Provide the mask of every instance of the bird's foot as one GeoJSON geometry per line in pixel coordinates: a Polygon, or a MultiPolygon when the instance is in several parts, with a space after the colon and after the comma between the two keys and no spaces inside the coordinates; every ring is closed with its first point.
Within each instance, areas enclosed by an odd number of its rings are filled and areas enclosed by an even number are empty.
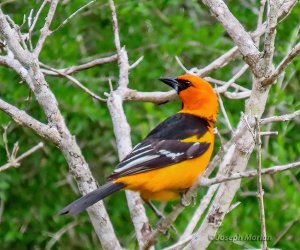
{"type": "Polygon", "coordinates": [[[193,192],[193,193],[188,192],[188,190],[184,190],[186,191],[180,192],[181,199],[180,200],[182,206],[186,207],[191,205],[191,203],[193,207],[196,203],[196,193],[193,192]]]}

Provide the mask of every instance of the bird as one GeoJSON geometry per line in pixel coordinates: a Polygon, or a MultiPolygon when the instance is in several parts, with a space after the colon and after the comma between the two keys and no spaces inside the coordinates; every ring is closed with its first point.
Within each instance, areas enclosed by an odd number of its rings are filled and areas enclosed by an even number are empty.
{"type": "Polygon", "coordinates": [[[158,125],[148,134],[146,138],[136,145],[132,150],[116,167],[112,174],[107,178],[108,182],[97,189],[74,201],[61,210],[59,214],[68,214],[75,215],[108,196],[120,190],[130,190],[138,192],[144,201],[169,201],[179,199],[182,193],[186,192],[196,182],[198,177],[204,172],[210,160],[213,151],[214,143],[214,135],[213,131],[217,116],[218,110],[218,98],[211,85],[205,80],[195,75],[189,74],[184,74],[177,77],[166,77],[158,79],[173,88],[177,93],[182,102],[182,109],[175,114],[169,117],[158,125]]]}

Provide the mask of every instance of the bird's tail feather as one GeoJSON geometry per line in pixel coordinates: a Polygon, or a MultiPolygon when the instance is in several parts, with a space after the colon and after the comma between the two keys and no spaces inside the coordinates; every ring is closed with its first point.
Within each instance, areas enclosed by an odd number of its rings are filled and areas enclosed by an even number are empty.
{"type": "Polygon", "coordinates": [[[117,183],[109,182],[95,190],[78,199],[71,203],[60,211],[59,213],[60,215],[69,214],[75,215],[104,198],[117,191],[118,191],[126,186],[122,183],[117,183]]]}

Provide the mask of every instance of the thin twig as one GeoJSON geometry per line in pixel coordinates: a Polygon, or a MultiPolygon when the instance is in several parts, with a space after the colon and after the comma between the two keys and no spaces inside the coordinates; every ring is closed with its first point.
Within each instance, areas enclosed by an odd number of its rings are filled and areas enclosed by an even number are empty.
{"type": "Polygon", "coordinates": [[[261,145],[261,140],[260,133],[259,118],[255,116],[256,124],[256,147],[257,153],[256,151],[257,157],[257,184],[258,190],[257,195],[259,203],[260,217],[261,228],[261,232],[262,250],[267,250],[267,240],[265,216],[264,201],[263,197],[264,191],[262,187],[262,166],[261,145]]]}
{"type": "Polygon", "coordinates": [[[7,163],[0,167],[0,172],[4,171],[12,167],[16,167],[19,166],[20,162],[21,161],[25,158],[32,154],[36,151],[44,146],[42,142],[40,142],[35,146],[28,150],[24,153],[22,154],[18,157],[14,159],[12,159],[7,163]]]}
{"type": "Polygon", "coordinates": [[[43,67],[56,73],[59,74],[64,77],[68,79],[92,97],[97,100],[105,103],[106,101],[106,99],[104,99],[99,96],[92,91],[86,87],[75,78],[71,76],[60,72],[55,69],[54,69],[47,65],[40,63],[43,67]]]}
{"type": "Polygon", "coordinates": [[[288,121],[293,119],[297,117],[298,116],[300,116],[300,110],[298,110],[290,114],[287,114],[279,116],[274,116],[266,118],[264,118],[260,120],[260,124],[266,124],[274,122],[279,122],[288,121]]]}
{"type": "Polygon", "coordinates": [[[119,30],[117,16],[115,6],[113,0],[109,0],[109,4],[111,9],[112,15],[113,28],[114,34],[114,40],[118,55],[120,56],[121,52],[121,47],[119,35],[119,30]]]}
{"type": "Polygon", "coordinates": [[[177,250],[181,249],[181,246],[190,241],[193,236],[192,234],[188,236],[183,238],[183,239],[180,240],[176,243],[172,245],[162,249],[165,250],[177,250]]]}
{"type": "MultiPolygon", "coordinates": [[[[256,30],[257,29],[260,29],[261,25],[262,27],[263,21],[263,17],[265,8],[266,0],[261,0],[260,3],[260,7],[258,15],[257,26],[256,30]]],[[[257,47],[259,47],[260,39],[260,35],[256,37],[255,36],[254,41],[257,47]]]]}
{"type": "Polygon", "coordinates": [[[263,132],[260,132],[260,136],[277,136],[278,135],[278,131],[267,131],[263,132]]]}
{"type": "Polygon", "coordinates": [[[259,65],[259,67],[263,67],[264,72],[267,76],[269,73],[267,69],[271,69],[271,67],[273,63],[273,58],[275,46],[276,29],[278,16],[279,12],[279,0],[271,0],[273,1],[268,1],[269,12],[267,16],[267,27],[265,35],[264,43],[264,47],[263,60],[261,60],[261,65],[259,65]]]}
{"type": "MultiPolygon", "coordinates": [[[[224,86],[228,84],[228,82],[217,79],[210,77],[204,77],[204,79],[211,83],[213,83],[224,86]]],[[[233,81],[230,85],[230,87],[235,88],[236,91],[250,91],[249,89],[237,84],[234,82],[233,81]]],[[[219,91],[219,93],[221,93],[224,91],[219,91]]],[[[233,77],[237,77],[235,76],[237,75],[233,76],[233,77]]]]}
{"type": "MultiPolygon", "coordinates": [[[[46,0],[44,0],[41,5],[36,14],[33,20],[32,24],[31,24],[28,19],[29,29],[28,34],[30,49],[31,52],[33,50],[32,39],[32,33],[35,27],[41,13],[43,9],[48,1],[46,0]]],[[[32,11],[31,14],[33,13],[32,11]]]]}
{"type": "Polygon", "coordinates": [[[294,224],[300,220],[300,217],[299,216],[295,216],[297,217],[295,218],[291,221],[288,223],[287,224],[283,229],[276,237],[273,243],[274,246],[283,238],[292,227],[294,224]]]}
{"type": "Polygon", "coordinates": [[[151,247],[155,242],[156,237],[161,234],[165,234],[170,227],[184,209],[186,207],[180,202],[176,204],[173,209],[166,217],[162,219],[158,222],[157,227],[152,233],[150,236],[142,249],[145,250],[147,250],[151,248],[151,247]]]}
{"type": "Polygon", "coordinates": [[[224,96],[230,99],[246,99],[246,98],[250,97],[251,93],[250,89],[249,91],[245,91],[237,93],[233,92],[229,92],[227,91],[223,93],[224,96]]]}
{"type": "Polygon", "coordinates": [[[194,72],[191,72],[185,67],[181,61],[178,56],[175,56],[175,58],[180,67],[184,70],[185,73],[190,73],[190,74],[194,72]]]}
{"type": "Polygon", "coordinates": [[[218,88],[218,92],[221,93],[226,92],[229,87],[231,87],[232,84],[239,78],[244,74],[249,67],[249,65],[247,64],[245,64],[226,84],[221,87],[218,88]]]}
{"type": "Polygon", "coordinates": [[[218,98],[221,110],[225,119],[227,126],[231,132],[232,133],[233,133],[233,129],[232,127],[229,119],[225,108],[221,97],[218,91],[216,91],[218,98]]]}
{"type": "Polygon", "coordinates": [[[133,64],[131,64],[129,68],[130,70],[136,67],[141,63],[144,58],[144,56],[139,57],[133,64]]]}
{"type": "Polygon", "coordinates": [[[288,54],[280,63],[272,74],[272,75],[267,78],[264,81],[263,79],[262,85],[266,86],[267,85],[273,83],[275,79],[279,77],[290,63],[300,52],[300,42],[297,43],[297,44],[288,54]]]}
{"type": "Polygon", "coordinates": [[[214,185],[210,187],[209,188],[207,192],[203,198],[202,198],[200,203],[198,207],[194,213],[187,226],[185,230],[181,236],[179,240],[179,242],[192,235],[193,232],[201,218],[204,212],[207,208],[212,198],[218,187],[218,185],[214,185]]]}
{"type": "Polygon", "coordinates": [[[47,243],[45,247],[45,250],[51,250],[55,244],[55,243],[59,241],[59,240],[63,235],[64,234],[68,231],[74,227],[79,224],[79,221],[72,221],[64,226],[56,232],[56,233],[52,235],[50,240],[47,243]]]}
{"type": "Polygon", "coordinates": [[[42,28],[40,31],[40,36],[37,43],[33,53],[38,57],[39,54],[48,35],[49,36],[51,34],[50,27],[51,24],[56,10],[57,5],[59,1],[60,0],[51,0],[50,6],[49,9],[44,26],[42,28]]]}
{"type": "Polygon", "coordinates": [[[31,34],[35,27],[39,17],[43,9],[48,1],[49,0],[44,0],[42,3],[35,16],[32,23],[29,28],[29,34],[31,34]]]}
{"type": "Polygon", "coordinates": [[[215,70],[225,66],[227,63],[234,59],[235,59],[236,56],[239,55],[239,51],[237,46],[234,47],[225,53],[203,68],[202,69],[194,68],[190,69],[190,71],[199,76],[203,76],[202,77],[206,76],[215,70]]]}
{"type": "MultiPolygon", "coordinates": [[[[216,184],[230,181],[245,178],[251,178],[257,176],[257,171],[255,170],[248,170],[250,171],[241,172],[241,173],[235,172],[237,173],[232,173],[228,176],[223,176],[215,177],[210,179],[204,178],[200,178],[199,182],[198,183],[199,186],[211,186],[216,184]]],[[[298,161],[299,162],[295,162],[283,165],[275,166],[268,168],[262,168],[261,174],[263,175],[268,174],[272,174],[289,170],[290,169],[295,168],[300,166],[300,162],[298,161]]]]}
{"type": "Polygon", "coordinates": [[[81,7],[73,13],[61,23],[58,27],[54,29],[51,33],[52,34],[57,31],[70,21],[74,16],[84,9],[89,6],[97,0],[93,0],[89,2],[81,7]]]}
{"type": "Polygon", "coordinates": [[[118,57],[116,53],[115,55],[110,56],[101,58],[98,58],[89,62],[80,65],[76,65],[61,69],[55,69],[52,67],[50,68],[56,71],[50,72],[44,72],[48,75],[55,76],[62,76],[62,74],[68,75],[84,70],[103,64],[112,62],[117,61],[118,57]]]}

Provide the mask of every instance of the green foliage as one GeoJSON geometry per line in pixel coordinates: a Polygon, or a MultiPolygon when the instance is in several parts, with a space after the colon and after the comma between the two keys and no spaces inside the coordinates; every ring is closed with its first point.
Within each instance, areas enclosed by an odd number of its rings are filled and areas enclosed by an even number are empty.
{"type": "MultiPolygon", "coordinates": [[[[116,1],[122,45],[126,45],[130,62],[135,62],[142,54],[145,58],[140,65],[130,72],[130,87],[142,91],[164,91],[169,89],[157,80],[160,76],[176,76],[183,72],[173,57],[179,56],[186,67],[203,67],[232,47],[233,43],[220,24],[213,19],[204,6],[196,1],[158,1],[132,1],[116,1]]],[[[0,174],[0,197],[4,212],[0,216],[0,235],[1,249],[44,249],[55,233],[68,224],[76,221],[76,225],[69,230],[54,244],[53,249],[100,249],[99,243],[85,212],[74,218],[56,216],[57,211],[79,195],[73,191],[74,182],[70,181],[67,165],[61,153],[51,143],[45,142],[45,147],[24,160],[19,168],[12,168],[0,174]]],[[[65,79],[47,76],[47,81],[58,99],[59,105],[69,128],[76,137],[89,164],[96,178],[101,184],[117,163],[117,154],[110,116],[105,105],[96,101],[65,79]]],[[[81,63],[93,58],[115,54],[110,10],[107,2],[99,0],[73,18],[65,25],[48,38],[41,54],[41,61],[56,68],[62,68],[81,63]]],[[[266,194],[265,199],[267,233],[272,237],[269,246],[285,249],[300,249],[299,238],[300,203],[299,192],[299,170],[295,169],[291,171],[263,178],[263,186],[266,194]],[[293,224],[275,245],[277,238],[289,224],[293,224]]],[[[227,215],[218,235],[260,235],[258,203],[254,193],[256,189],[256,179],[242,180],[242,186],[235,199],[240,205],[227,215]]],[[[275,124],[269,129],[280,132],[278,136],[264,140],[263,167],[269,167],[299,160],[300,148],[299,119],[294,122],[275,124]]],[[[150,103],[125,103],[125,110],[132,129],[132,138],[134,145],[145,136],[152,128],[166,117],[176,112],[181,104],[177,102],[158,106],[150,103]]],[[[274,114],[288,113],[300,108],[299,96],[299,84],[300,62],[298,57],[289,68],[282,83],[272,87],[267,105],[266,116],[274,109],[274,114]]],[[[44,115],[34,97],[28,98],[30,94],[26,86],[13,71],[0,67],[0,97],[26,111],[39,120],[46,122],[44,115]]],[[[130,249],[137,249],[136,243],[132,241],[134,234],[123,193],[118,193],[106,199],[106,204],[117,234],[122,244],[130,249]]],[[[114,87],[118,73],[117,63],[111,63],[75,74],[77,78],[90,89],[102,96],[104,91],[109,92],[108,78],[112,77],[114,87]]],[[[276,43],[275,61],[279,62],[285,55],[289,47],[289,41],[294,38],[295,28],[299,23],[300,11],[299,4],[287,19],[279,25],[276,43]]],[[[8,133],[8,145],[11,150],[14,143],[19,140],[21,154],[42,140],[30,130],[11,121],[8,133]]],[[[32,8],[35,14],[41,1],[26,0],[22,1],[9,1],[3,7],[4,12],[19,24],[32,8]]],[[[256,16],[248,5],[238,4],[234,1],[227,1],[231,10],[249,31],[256,28],[256,16]]],[[[75,11],[89,1],[77,0],[73,1],[61,1],[51,27],[54,29],[75,11]]],[[[230,120],[235,127],[244,108],[244,100],[231,100],[223,98],[230,120]]],[[[213,73],[212,77],[227,81],[242,64],[240,57],[236,61],[213,73]]],[[[188,207],[178,219],[176,226],[179,232],[183,231],[196,207],[188,207]]],[[[208,249],[244,249],[239,244],[215,240],[208,249]]],[[[176,241],[177,235],[170,230],[170,239],[162,236],[158,243],[158,249],[176,241]]],[[[46,7],[42,14],[32,37],[35,45],[47,11],[46,7]]],[[[226,140],[230,135],[221,113],[217,126],[226,140]]],[[[7,162],[4,144],[1,137],[0,142],[0,166],[7,162]]],[[[246,87],[251,87],[251,77],[246,73],[237,82],[246,87]]],[[[11,119],[0,111],[0,125],[7,125],[11,119]]],[[[201,189],[195,204],[198,204],[205,193],[205,189],[201,189]]],[[[259,248],[259,241],[245,242],[254,248],[259,248]]],[[[147,210],[154,227],[158,220],[147,210]]],[[[253,156],[249,163],[249,168],[255,168],[255,160],[253,156]]],[[[166,206],[166,211],[171,211],[172,203],[166,206]]],[[[27,25],[23,25],[22,32],[27,31],[27,25]]],[[[217,140],[216,151],[220,144],[217,140]]]]}

